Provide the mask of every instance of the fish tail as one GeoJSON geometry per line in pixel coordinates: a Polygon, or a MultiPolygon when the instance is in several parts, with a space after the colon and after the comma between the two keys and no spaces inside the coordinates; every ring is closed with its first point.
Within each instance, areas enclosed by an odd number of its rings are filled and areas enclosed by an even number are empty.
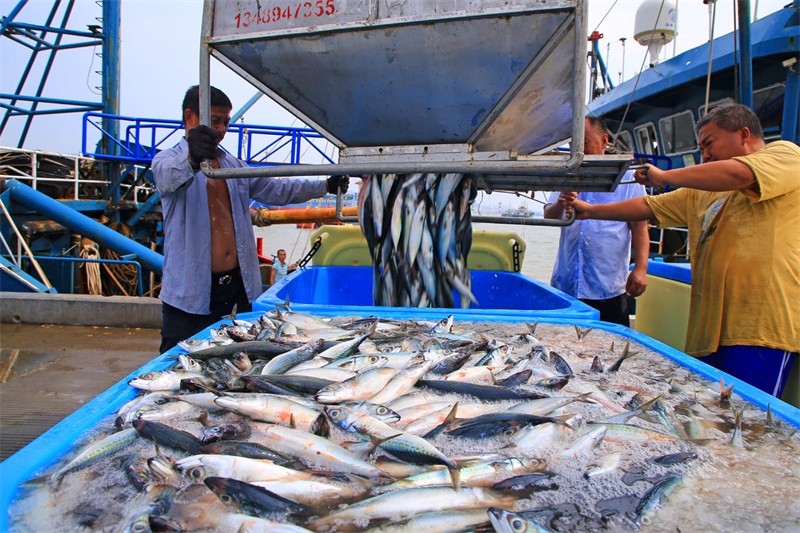
{"type": "Polygon", "coordinates": [[[41,485],[56,480],[56,474],[48,474],[40,476],[28,480],[21,483],[20,486],[41,485]]]}

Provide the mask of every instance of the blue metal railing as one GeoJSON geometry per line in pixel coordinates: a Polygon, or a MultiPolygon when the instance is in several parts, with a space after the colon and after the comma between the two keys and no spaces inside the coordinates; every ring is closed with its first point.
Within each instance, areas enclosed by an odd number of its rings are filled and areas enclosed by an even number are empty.
{"type": "MultiPolygon", "coordinates": [[[[108,115],[101,113],[89,112],[84,114],[82,126],[82,154],[100,159],[123,161],[136,164],[149,164],[158,151],[180,141],[180,136],[174,136],[183,129],[181,121],[108,115]],[[89,133],[97,131],[120,149],[117,155],[101,153],[97,148],[89,148],[89,133]],[[125,133],[123,139],[117,139],[98,123],[104,118],[111,118],[119,121],[132,123],[125,127],[125,133]]],[[[227,139],[231,134],[236,135],[237,157],[254,165],[269,165],[284,164],[284,162],[270,161],[269,157],[285,153],[284,149],[288,149],[290,156],[287,164],[299,164],[302,158],[304,145],[308,150],[312,148],[331,164],[335,162],[314,142],[324,138],[312,129],[306,128],[294,128],[241,124],[234,124],[229,127],[227,139]],[[260,143],[266,143],[264,147],[259,149],[260,143]]]]}
{"type": "MultiPolygon", "coordinates": [[[[83,258],[48,256],[34,256],[35,261],[48,260],[78,263],[98,263],[131,265],[136,267],[138,295],[143,297],[143,288],[141,266],[138,262],[130,260],[121,260],[99,259],[83,258]]],[[[25,256],[23,259],[27,259],[25,256]]]]}

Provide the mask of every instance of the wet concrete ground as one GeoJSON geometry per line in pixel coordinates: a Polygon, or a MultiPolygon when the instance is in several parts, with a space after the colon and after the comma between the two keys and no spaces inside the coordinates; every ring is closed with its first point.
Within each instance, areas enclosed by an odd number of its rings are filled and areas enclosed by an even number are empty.
{"type": "Polygon", "coordinates": [[[42,325],[0,324],[0,461],[5,459],[117,382],[158,355],[160,334],[158,329],[136,329],[42,325]]]}

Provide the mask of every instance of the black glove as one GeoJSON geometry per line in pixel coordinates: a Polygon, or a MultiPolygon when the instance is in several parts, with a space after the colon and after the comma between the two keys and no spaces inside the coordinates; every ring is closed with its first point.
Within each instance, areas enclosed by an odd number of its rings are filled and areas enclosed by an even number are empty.
{"type": "Polygon", "coordinates": [[[327,192],[331,194],[336,194],[337,190],[341,189],[342,193],[346,193],[348,189],[349,185],[349,176],[336,175],[338,176],[332,176],[327,179],[327,192]]]}
{"type": "Polygon", "coordinates": [[[201,161],[207,159],[216,159],[216,152],[218,132],[214,129],[205,125],[200,125],[188,131],[186,137],[189,148],[189,158],[193,166],[199,166],[201,161]]]}

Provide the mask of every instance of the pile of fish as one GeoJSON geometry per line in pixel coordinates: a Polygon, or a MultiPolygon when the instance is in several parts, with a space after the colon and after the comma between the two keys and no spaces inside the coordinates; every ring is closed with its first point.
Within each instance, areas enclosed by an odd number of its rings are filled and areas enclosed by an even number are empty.
{"type": "MultiPolygon", "coordinates": [[[[659,510],[714,453],[746,446],[741,410],[732,411],[731,388],[684,390],[663,376],[643,376],[627,370],[642,356],[629,341],[623,349],[590,347],[585,340],[601,334],[577,327],[547,326],[552,342],[537,339],[536,324],[504,325],[516,335],[500,335],[483,323],[480,331],[454,331],[452,316],[437,322],[342,318],[333,321],[278,308],[251,321],[232,318],[232,323],[212,332],[211,340],[187,340],[169,369],[145,373],[128,382],[141,393],[114,413],[114,433],[102,434],[56,471],[26,483],[31,502],[12,511],[13,531],[117,531],[322,532],[594,531],[607,530],[633,531],[659,521],[659,510]]],[[[797,447],[797,439],[775,431],[783,445],[797,447]]]]}
{"type": "Polygon", "coordinates": [[[456,308],[453,290],[459,295],[459,306],[464,309],[477,302],[471,291],[471,278],[466,266],[466,260],[472,244],[471,205],[478,193],[471,177],[460,174],[378,174],[364,177],[358,200],[359,221],[369,247],[373,264],[373,303],[378,306],[456,308]]]}

